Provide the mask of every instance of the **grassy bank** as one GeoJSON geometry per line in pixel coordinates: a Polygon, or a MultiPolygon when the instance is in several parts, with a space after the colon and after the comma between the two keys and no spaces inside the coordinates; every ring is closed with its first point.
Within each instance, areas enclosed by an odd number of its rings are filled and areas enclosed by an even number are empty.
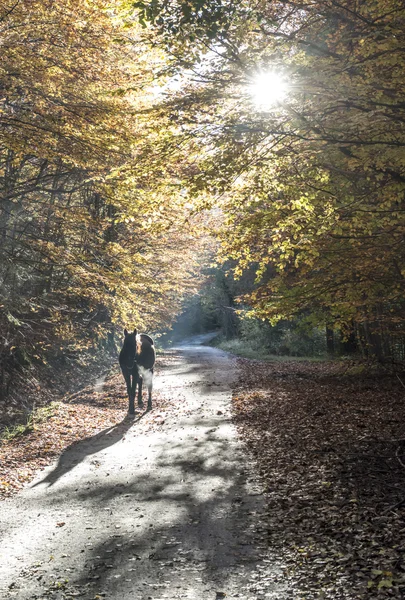
{"type": "Polygon", "coordinates": [[[264,347],[258,348],[249,341],[237,338],[226,340],[222,338],[216,338],[210,343],[214,346],[240,357],[244,358],[275,362],[298,361],[308,361],[321,362],[329,359],[326,355],[314,357],[312,356],[302,356],[280,355],[272,354],[264,347]]]}

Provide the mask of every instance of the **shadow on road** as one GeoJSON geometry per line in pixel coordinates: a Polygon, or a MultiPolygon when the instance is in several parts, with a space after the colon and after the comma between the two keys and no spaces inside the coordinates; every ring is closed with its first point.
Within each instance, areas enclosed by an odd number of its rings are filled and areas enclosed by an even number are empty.
{"type": "Polygon", "coordinates": [[[33,487],[43,484],[47,484],[51,486],[63,476],[85,459],[89,455],[99,452],[119,442],[130,428],[135,424],[140,421],[147,412],[147,410],[134,419],[130,419],[126,417],[119,423],[81,441],[75,442],[68,446],[61,455],[54,469],[43,479],[32,486],[33,487]]]}
{"type": "Polygon", "coordinates": [[[83,503],[90,501],[106,509],[112,507],[113,521],[103,537],[93,547],[83,572],[78,572],[74,584],[79,589],[86,589],[88,599],[106,588],[113,598],[129,598],[134,585],[139,594],[139,582],[145,581],[145,598],[190,598],[185,593],[191,582],[183,580],[187,571],[212,592],[206,598],[215,598],[215,590],[227,589],[228,581],[246,570],[251,571],[260,559],[254,523],[258,500],[254,495],[246,499],[244,487],[246,476],[240,465],[240,457],[235,456],[224,464],[222,457],[227,455],[227,441],[209,431],[204,439],[191,445],[186,441],[160,446],[155,470],[142,475],[138,474],[122,489],[115,485],[99,486],[97,490],[81,490],[78,495],[83,503]],[[125,520],[125,529],[122,523],[119,532],[113,527],[115,522],[120,523],[120,516],[130,514],[131,518],[125,520]],[[149,515],[150,525],[147,530],[143,526],[144,515],[149,515]]]}

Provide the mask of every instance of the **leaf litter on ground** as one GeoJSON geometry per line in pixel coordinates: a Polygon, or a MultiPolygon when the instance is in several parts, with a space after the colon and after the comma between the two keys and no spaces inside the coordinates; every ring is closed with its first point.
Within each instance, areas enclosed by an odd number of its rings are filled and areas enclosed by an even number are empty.
{"type": "Polygon", "coordinates": [[[288,582],[291,597],[309,600],[317,598],[351,599],[394,597],[405,597],[405,395],[398,378],[386,375],[349,375],[338,362],[313,363],[307,362],[272,363],[242,359],[238,361],[240,379],[233,392],[233,418],[259,473],[265,497],[267,518],[267,541],[270,555],[283,565],[283,580],[288,582]]]}

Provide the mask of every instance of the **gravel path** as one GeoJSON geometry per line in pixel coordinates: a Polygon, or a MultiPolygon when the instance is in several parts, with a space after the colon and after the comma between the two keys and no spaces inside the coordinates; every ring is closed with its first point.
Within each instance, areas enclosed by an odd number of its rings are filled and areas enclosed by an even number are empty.
{"type": "Polygon", "coordinates": [[[32,483],[14,498],[0,504],[0,597],[6,599],[65,599],[78,597],[87,600],[149,600],[175,599],[216,600],[226,597],[244,599],[281,598],[283,590],[274,588],[275,567],[271,566],[272,577],[266,578],[270,566],[266,558],[262,517],[263,505],[259,488],[250,475],[250,468],[230,417],[231,385],[236,377],[236,366],[232,357],[216,349],[200,345],[205,340],[201,336],[178,350],[176,360],[155,379],[155,387],[174,403],[181,398],[183,409],[168,416],[157,432],[141,433],[139,425],[142,414],[138,413],[135,421],[125,420],[100,434],[76,444],[61,456],[58,462],[40,473],[32,483]]]}

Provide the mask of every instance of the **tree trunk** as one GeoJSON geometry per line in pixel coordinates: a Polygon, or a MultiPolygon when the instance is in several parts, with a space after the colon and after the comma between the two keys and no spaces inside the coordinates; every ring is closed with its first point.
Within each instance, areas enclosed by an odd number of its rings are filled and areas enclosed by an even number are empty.
{"type": "Polygon", "coordinates": [[[326,342],[327,350],[328,354],[332,355],[335,353],[334,332],[332,328],[326,327],[326,342]]]}

